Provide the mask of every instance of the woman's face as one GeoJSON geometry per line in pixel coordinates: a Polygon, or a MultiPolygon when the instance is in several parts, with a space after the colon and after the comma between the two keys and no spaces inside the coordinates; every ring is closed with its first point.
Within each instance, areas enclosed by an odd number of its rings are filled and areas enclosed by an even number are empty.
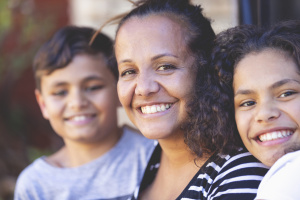
{"type": "Polygon", "coordinates": [[[272,166],[276,160],[282,156],[287,151],[300,147],[300,76],[298,67],[293,59],[288,55],[282,51],[268,49],[261,52],[249,54],[238,63],[235,70],[233,86],[234,90],[235,116],[238,129],[241,137],[246,147],[250,152],[267,166],[272,166]]]}
{"type": "Polygon", "coordinates": [[[181,126],[186,120],[187,116],[186,109],[186,105],[195,84],[196,73],[192,66],[194,63],[194,58],[188,53],[185,42],[186,36],[183,34],[182,27],[174,21],[167,17],[159,15],[151,15],[143,17],[132,17],[121,26],[117,35],[115,48],[119,71],[118,94],[121,102],[127,114],[131,120],[146,137],[154,139],[165,139],[183,133],[181,126]]]}

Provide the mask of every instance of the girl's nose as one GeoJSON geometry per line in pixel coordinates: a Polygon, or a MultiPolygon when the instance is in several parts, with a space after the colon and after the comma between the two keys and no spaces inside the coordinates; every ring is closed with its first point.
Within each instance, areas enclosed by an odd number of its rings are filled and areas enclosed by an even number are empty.
{"type": "Polygon", "coordinates": [[[280,116],[280,109],[274,103],[270,102],[265,102],[265,103],[261,105],[257,108],[258,110],[255,117],[255,120],[260,123],[269,122],[276,119],[280,116]]]}

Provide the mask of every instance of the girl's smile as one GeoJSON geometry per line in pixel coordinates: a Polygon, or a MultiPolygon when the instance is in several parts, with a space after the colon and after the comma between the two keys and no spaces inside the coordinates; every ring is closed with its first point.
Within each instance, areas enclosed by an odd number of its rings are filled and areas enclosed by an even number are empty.
{"type": "Polygon", "coordinates": [[[285,52],[278,50],[270,49],[266,49],[260,52],[251,53],[247,55],[236,65],[233,84],[234,92],[235,116],[238,129],[241,137],[247,149],[256,157],[268,166],[272,166],[277,159],[296,146],[300,146],[300,76],[298,67],[292,57],[285,52]]]}

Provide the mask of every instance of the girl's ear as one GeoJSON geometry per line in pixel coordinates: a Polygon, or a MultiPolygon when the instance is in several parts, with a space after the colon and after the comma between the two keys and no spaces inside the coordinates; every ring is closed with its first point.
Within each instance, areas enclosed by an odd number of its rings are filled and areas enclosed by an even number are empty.
{"type": "Polygon", "coordinates": [[[48,111],[44,101],[43,97],[41,93],[38,89],[35,89],[35,96],[38,104],[41,110],[43,117],[48,120],[49,118],[48,111]]]}

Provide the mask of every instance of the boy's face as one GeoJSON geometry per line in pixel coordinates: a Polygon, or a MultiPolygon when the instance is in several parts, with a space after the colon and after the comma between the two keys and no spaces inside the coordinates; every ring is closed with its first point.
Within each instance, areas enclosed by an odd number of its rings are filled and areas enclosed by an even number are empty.
{"type": "Polygon", "coordinates": [[[300,76],[298,67],[292,58],[282,51],[268,49],[261,52],[249,54],[238,63],[235,71],[233,84],[234,92],[235,116],[238,129],[241,137],[246,147],[252,154],[266,165],[271,166],[287,151],[300,146],[300,76]]]}
{"type": "Polygon", "coordinates": [[[64,68],[56,70],[49,75],[42,76],[41,81],[41,92],[36,89],[36,97],[44,117],[49,120],[53,128],[66,142],[71,141],[88,143],[105,142],[116,137],[117,125],[117,115],[116,110],[119,104],[116,85],[117,83],[115,78],[111,72],[107,67],[104,58],[101,54],[94,56],[84,54],[75,56],[71,63],[64,68]]]}

